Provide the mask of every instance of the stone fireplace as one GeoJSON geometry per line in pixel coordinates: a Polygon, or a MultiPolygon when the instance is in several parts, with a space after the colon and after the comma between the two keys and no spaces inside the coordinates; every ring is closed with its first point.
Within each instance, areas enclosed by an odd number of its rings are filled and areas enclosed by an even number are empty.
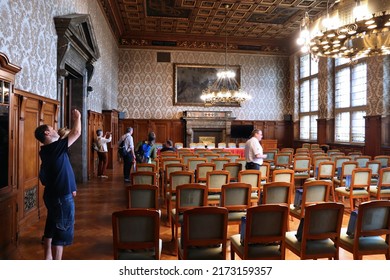
{"type": "Polygon", "coordinates": [[[186,135],[185,144],[188,148],[190,143],[197,143],[204,139],[210,139],[215,140],[215,144],[222,142],[226,143],[230,141],[231,128],[231,124],[235,117],[232,117],[232,111],[184,111],[182,119],[185,121],[186,135]]]}

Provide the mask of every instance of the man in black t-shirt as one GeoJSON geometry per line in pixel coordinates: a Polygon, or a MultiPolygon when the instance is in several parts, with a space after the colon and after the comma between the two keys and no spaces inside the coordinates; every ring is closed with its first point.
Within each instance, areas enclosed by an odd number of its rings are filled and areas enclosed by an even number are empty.
{"type": "Polygon", "coordinates": [[[74,232],[74,218],[75,210],[73,197],[76,196],[77,187],[74,173],[68,155],[68,148],[78,139],[81,134],[81,116],[79,110],[72,110],[73,125],[67,137],[61,139],[57,131],[48,125],[42,125],[35,129],[35,138],[43,144],[41,147],[40,156],[42,162],[39,177],[41,181],[45,186],[43,197],[47,211],[47,215],[44,235],[45,255],[45,259],[49,260],[54,259],[62,259],[63,247],[72,244],[74,232]]]}

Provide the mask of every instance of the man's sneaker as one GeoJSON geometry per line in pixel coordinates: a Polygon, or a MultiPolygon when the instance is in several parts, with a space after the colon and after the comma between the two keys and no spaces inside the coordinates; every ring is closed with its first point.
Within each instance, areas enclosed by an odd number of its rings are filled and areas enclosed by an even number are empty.
{"type": "Polygon", "coordinates": [[[124,179],[124,182],[130,182],[130,179],[124,179]]]}
{"type": "Polygon", "coordinates": [[[109,177],[105,175],[101,175],[101,178],[107,178],[109,177]]]}

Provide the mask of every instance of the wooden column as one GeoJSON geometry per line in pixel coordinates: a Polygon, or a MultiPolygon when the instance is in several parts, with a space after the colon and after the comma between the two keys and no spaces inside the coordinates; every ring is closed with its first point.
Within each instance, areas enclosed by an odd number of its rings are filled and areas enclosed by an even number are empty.
{"type": "Polygon", "coordinates": [[[327,131],[326,126],[327,122],[326,119],[317,119],[317,142],[320,144],[326,144],[327,142],[327,131]]]}
{"type": "Polygon", "coordinates": [[[374,157],[375,155],[379,155],[381,152],[381,117],[382,116],[379,115],[375,116],[365,116],[365,154],[374,157]]]}

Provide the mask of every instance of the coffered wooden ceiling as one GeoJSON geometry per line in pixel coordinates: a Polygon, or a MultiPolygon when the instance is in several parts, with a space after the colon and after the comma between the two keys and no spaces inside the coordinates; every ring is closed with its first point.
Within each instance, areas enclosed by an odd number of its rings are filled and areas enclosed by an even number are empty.
{"type": "Polygon", "coordinates": [[[316,18],[325,12],[328,4],[335,1],[319,0],[271,0],[243,1],[179,0],[98,0],[117,39],[120,47],[133,48],[149,48],[186,50],[203,50],[224,51],[226,39],[228,43],[228,49],[245,52],[289,54],[296,49],[296,38],[300,28],[300,22],[305,12],[309,13],[310,18],[316,18]]]}

